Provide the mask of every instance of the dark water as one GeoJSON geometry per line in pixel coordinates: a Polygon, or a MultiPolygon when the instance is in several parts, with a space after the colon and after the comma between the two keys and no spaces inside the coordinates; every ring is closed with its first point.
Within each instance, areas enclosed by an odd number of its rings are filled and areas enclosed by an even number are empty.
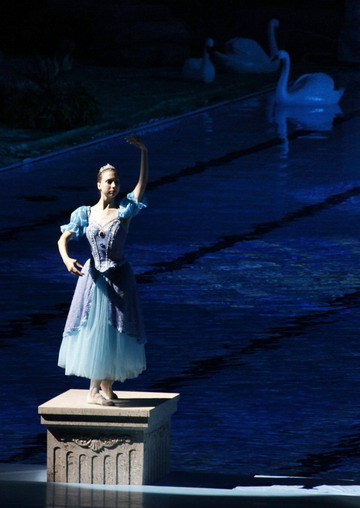
{"type": "MultiPolygon", "coordinates": [[[[159,127],[144,129],[142,134],[150,152],[151,180],[147,194],[150,207],[134,220],[128,241],[128,257],[138,278],[149,338],[147,349],[148,370],[136,380],[128,381],[117,389],[181,392],[180,408],[173,419],[172,442],[172,469],[179,470],[242,474],[332,475],[339,478],[358,478],[360,466],[359,379],[360,354],[359,331],[360,317],[359,246],[360,196],[360,102],[356,94],[358,76],[348,73],[341,77],[346,87],[341,116],[330,113],[319,125],[319,113],[310,112],[287,123],[287,139],[278,139],[285,134],[283,116],[275,123],[268,96],[255,97],[159,127]]],[[[1,173],[1,355],[0,360],[1,390],[0,462],[45,463],[45,434],[37,415],[37,406],[68,388],[87,388],[87,380],[66,377],[56,363],[62,330],[76,280],[65,271],[56,249],[59,225],[68,221],[70,211],[82,204],[92,204],[96,199],[95,178],[98,167],[109,161],[120,169],[123,192],[135,185],[138,172],[138,152],[119,138],[1,173]]],[[[87,244],[71,242],[73,256],[86,260],[87,244]]]]}

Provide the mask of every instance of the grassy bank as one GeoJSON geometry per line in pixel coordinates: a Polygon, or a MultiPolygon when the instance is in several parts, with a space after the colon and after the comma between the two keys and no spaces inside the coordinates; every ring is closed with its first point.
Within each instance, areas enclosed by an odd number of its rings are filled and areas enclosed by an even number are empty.
{"type": "Polygon", "coordinates": [[[0,124],[0,167],[22,162],[25,158],[30,158],[120,132],[129,129],[135,129],[139,125],[151,120],[164,118],[188,112],[209,105],[271,88],[275,82],[275,75],[236,75],[224,74],[218,75],[214,83],[209,84],[186,82],[182,81],[180,72],[172,69],[156,68],[151,69],[107,68],[84,66],[77,66],[72,73],[73,79],[81,82],[100,104],[101,119],[97,124],[63,132],[49,132],[10,128],[0,124]]]}
{"type": "MultiPolygon", "coordinates": [[[[126,130],[134,129],[138,126],[151,120],[161,119],[181,114],[224,101],[240,98],[246,95],[271,89],[275,86],[278,73],[260,75],[246,74],[218,74],[214,82],[210,84],[183,81],[178,70],[162,68],[141,69],[131,68],[111,68],[77,65],[70,75],[72,79],[83,84],[96,99],[100,106],[101,118],[96,124],[67,131],[50,132],[10,128],[0,124],[0,167],[20,163],[25,159],[34,157],[117,133],[126,130]]],[[[293,65],[291,74],[296,77],[303,73],[322,70],[331,74],[334,69],[330,66],[309,63],[293,65]]]]}

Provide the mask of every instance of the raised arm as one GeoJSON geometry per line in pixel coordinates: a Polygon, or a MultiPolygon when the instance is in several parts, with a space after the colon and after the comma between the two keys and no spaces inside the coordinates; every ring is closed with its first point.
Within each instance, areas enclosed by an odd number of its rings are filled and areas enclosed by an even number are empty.
{"type": "Polygon", "coordinates": [[[69,272],[82,277],[83,273],[79,271],[77,267],[82,268],[82,265],[75,259],[69,257],[68,252],[68,242],[73,234],[72,232],[68,231],[64,231],[60,237],[58,241],[58,245],[59,251],[63,261],[69,272]]]}
{"type": "Polygon", "coordinates": [[[132,136],[128,138],[127,137],[126,141],[131,144],[135,146],[141,150],[141,156],[140,169],[139,180],[132,193],[134,198],[140,201],[145,191],[148,180],[148,154],[146,146],[142,143],[141,139],[137,136],[132,136]]]}

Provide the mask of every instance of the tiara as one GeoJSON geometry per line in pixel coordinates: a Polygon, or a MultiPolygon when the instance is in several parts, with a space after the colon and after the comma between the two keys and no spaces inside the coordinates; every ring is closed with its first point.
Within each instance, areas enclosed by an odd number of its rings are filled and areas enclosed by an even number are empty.
{"type": "Polygon", "coordinates": [[[100,173],[107,170],[112,170],[116,171],[116,168],[110,164],[108,162],[107,164],[103,166],[99,169],[99,173],[100,173]]]}

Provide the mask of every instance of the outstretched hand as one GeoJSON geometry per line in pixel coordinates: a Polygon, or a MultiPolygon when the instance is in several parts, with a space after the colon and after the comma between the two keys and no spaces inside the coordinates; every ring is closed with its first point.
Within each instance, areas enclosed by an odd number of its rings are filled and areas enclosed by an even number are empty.
{"type": "Polygon", "coordinates": [[[138,135],[133,135],[126,138],[125,139],[126,142],[135,146],[140,149],[146,149],[146,147],[138,135]]]}
{"type": "Polygon", "coordinates": [[[83,276],[84,274],[80,271],[79,271],[77,267],[82,268],[83,266],[75,259],[69,258],[67,262],[65,263],[68,270],[71,273],[78,276],[83,276]]]}

